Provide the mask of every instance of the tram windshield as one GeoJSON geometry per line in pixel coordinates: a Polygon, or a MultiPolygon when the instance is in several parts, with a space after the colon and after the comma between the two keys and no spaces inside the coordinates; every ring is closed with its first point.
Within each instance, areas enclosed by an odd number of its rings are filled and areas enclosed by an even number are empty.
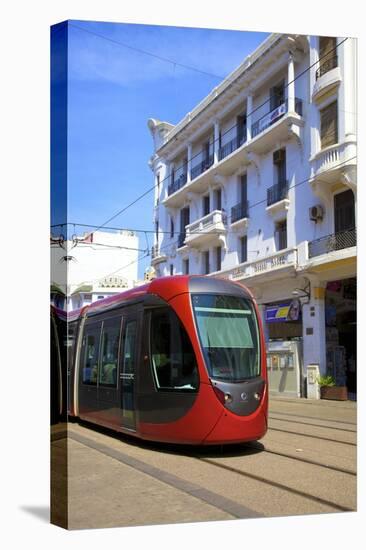
{"type": "Polygon", "coordinates": [[[204,353],[209,374],[212,378],[232,382],[245,380],[259,376],[260,372],[260,360],[259,331],[256,316],[252,303],[247,299],[235,296],[219,295],[195,294],[191,298],[200,340],[204,353]]]}

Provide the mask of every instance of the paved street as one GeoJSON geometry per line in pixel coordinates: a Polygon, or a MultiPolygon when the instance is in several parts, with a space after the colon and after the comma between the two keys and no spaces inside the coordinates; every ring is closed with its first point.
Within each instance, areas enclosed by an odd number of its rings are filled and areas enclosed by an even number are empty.
{"type": "MultiPolygon", "coordinates": [[[[83,424],[73,423],[68,426],[68,440],[60,427],[54,430],[52,451],[58,465],[62,462],[66,440],[68,444],[69,498],[69,528],[74,529],[99,527],[130,526],[305,514],[342,512],[356,510],[356,402],[317,401],[271,397],[270,402],[269,423],[270,429],[262,441],[248,445],[205,448],[157,444],[142,442],[83,424]]],[[[61,503],[54,503],[54,518],[61,503]]]]}

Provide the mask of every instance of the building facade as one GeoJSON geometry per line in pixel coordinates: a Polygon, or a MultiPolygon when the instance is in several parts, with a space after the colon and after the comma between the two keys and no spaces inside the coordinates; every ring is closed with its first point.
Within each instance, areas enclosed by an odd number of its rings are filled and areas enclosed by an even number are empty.
{"type": "Polygon", "coordinates": [[[53,280],[51,290],[51,302],[57,307],[70,311],[77,309],[96,301],[121,292],[127,289],[134,287],[137,282],[138,256],[138,237],[131,231],[97,231],[91,234],[87,233],[53,247],[51,256],[53,280]]]}
{"type": "Polygon", "coordinates": [[[338,385],[347,385],[350,395],[356,393],[356,128],[356,40],[348,38],[272,34],[232,73],[176,125],[152,119],[148,121],[154,144],[154,153],[150,160],[155,180],[154,214],[155,238],[152,254],[152,264],[158,276],[189,273],[220,276],[244,283],[253,293],[260,307],[267,340],[269,376],[271,391],[301,396],[312,395],[317,387],[312,385],[318,374],[333,374],[338,385]]]}

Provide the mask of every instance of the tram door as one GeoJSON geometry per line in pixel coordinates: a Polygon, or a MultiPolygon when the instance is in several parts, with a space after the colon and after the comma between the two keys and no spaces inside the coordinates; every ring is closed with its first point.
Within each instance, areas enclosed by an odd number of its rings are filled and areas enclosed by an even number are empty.
{"type": "Polygon", "coordinates": [[[139,317],[135,314],[127,314],[123,320],[122,351],[120,370],[120,378],[122,422],[122,426],[135,431],[136,426],[135,411],[135,377],[140,353],[139,346],[139,317]]]}

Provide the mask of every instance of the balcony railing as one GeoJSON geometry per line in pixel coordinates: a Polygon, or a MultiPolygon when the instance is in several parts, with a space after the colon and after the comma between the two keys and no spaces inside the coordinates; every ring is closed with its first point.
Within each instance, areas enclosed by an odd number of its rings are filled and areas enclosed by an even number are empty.
{"type": "Polygon", "coordinates": [[[187,173],[182,173],[179,177],[172,182],[168,187],[168,195],[170,195],[177,191],[186,184],[187,180],[187,173]]]}
{"type": "Polygon", "coordinates": [[[245,262],[229,272],[229,277],[234,280],[255,276],[285,268],[292,266],[296,267],[297,263],[297,248],[288,248],[288,249],[279,251],[272,255],[252,262],[245,262]]]}
{"type": "Polygon", "coordinates": [[[241,146],[246,140],[246,128],[245,128],[242,134],[240,134],[236,136],[226,144],[219,148],[219,160],[223,159],[241,146]]]}
{"type": "MultiPolygon", "coordinates": [[[[274,109],[263,116],[252,125],[252,139],[258,135],[285,115],[288,111],[288,100],[286,99],[283,103],[274,109]]],[[[302,100],[298,98],[295,98],[295,111],[298,115],[302,116],[302,100]]]]}
{"type": "Polygon", "coordinates": [[[356,246],[356,228],[349,230],[340,232],[328,235],[322,238],[309,242],[309,258],[325,254],[330,252],[352,247],[356,246]]]}
{"type": "Polygon", "coordinates": [[[287,179],[285,181],[278,183],[267,189],[267,206],[269,206],[275,203],[288,198],[288,192],[289,188],[287,179]]]}
{"type": "Polygon", "coordinates": [[[324,74],[337,67],[338,65],[338,59],[337,55],[333,55],[333,56],[325,60],[320,62],[320,66],[316,72],[316,80],[322,76],[324,74]]]}
{"type": "Polygon", "coordinates": [[[161,251],[158,244],[155,244],[151,249],[151,261],[154,263],[158,263],[162,261],[165,261],[166,257],[166,254],[161,251]]]}
{"type": "Polygon", "coordinates": [[[191,172],[191,178],[192,180],[199,176],[202,173],[212,166],[214,159],[213,155],[211,155],[206,159],[205,159],[197,164],[196,166],[192,167],[191,172]]]}
{"type": "Polygon", "coordinates": [[[235,223],[235,222],[248,217],[248,201],[245,202],[241,203],[240,203],[236,205],[231,208],[231,223],[235,223]]]}

